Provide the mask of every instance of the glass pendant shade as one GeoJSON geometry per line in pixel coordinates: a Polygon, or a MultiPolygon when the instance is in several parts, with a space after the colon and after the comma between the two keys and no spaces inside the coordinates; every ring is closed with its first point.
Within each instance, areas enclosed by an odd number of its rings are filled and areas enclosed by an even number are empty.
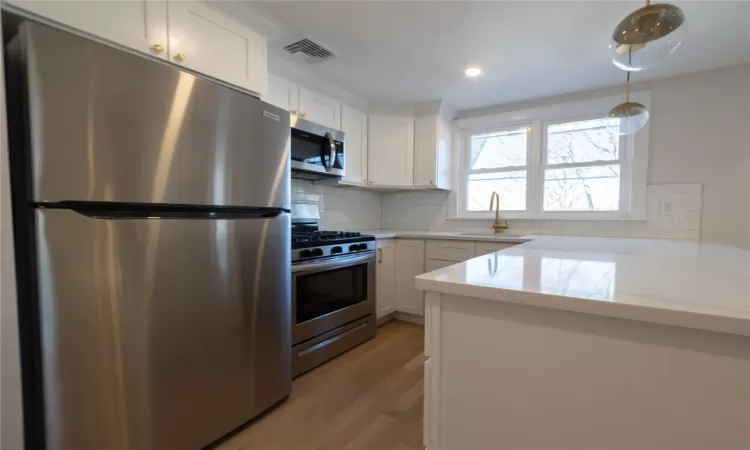
{"type": "Polygon", "coordinates": [[[649,113],[646,107],[640,103],[627,101],[616,106],[610,111],[609,116],[612,119],[610,127],[617,133],[621,135],[633,134],[641,129],[647,124],[649,117],[649,113]]]}
{"type": "Polygon", "coordinates": [[[631,71],[639,71],[657,66],[676,51],[683,43],[687,30],[687,24],[684,14],[680,8],[669,4],[646,4],[648,5],[635,11],[629,15],[618,25],[613,34],[609,49],[613,63],[620,69],[631,71]]]}

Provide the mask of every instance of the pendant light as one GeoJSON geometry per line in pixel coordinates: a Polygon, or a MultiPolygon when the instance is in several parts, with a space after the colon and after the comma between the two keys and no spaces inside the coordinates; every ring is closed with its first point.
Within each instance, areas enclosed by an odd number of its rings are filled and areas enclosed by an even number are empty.
{"type": "Polygon", "coordinates": [[[629,89],[630,71],[628,71],[626,78],[626,98],[624,103],[619,104],[610,110],[609,115],[612,120],[611,126],[619,135],[627,135],[635,133],[644,127],[648,121],[649,117],[648,109],[643,105],[639,103],[629,101],[629,89]]]}
{"type": "Polygon", "coordinates": [[[687,28],[686,18],[682,10],[676,6],[664,3],[651,4],[650,0],[646,0],[646,6],[634,11],[621,21],[613,32],[612,41],[609,47],[613,63],[621,69],[631,71],[638,71],[654,67],[677,50],[683,42],[687,28]]]}

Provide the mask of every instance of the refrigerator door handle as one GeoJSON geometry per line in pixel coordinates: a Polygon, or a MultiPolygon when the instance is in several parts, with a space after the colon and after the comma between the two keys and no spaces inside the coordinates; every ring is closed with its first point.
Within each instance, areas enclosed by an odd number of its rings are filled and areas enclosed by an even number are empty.
{"type": "Polygon", "coordinates": [[[51,203],[38,203],[33,206],[39,209],[64,209],[73,211],[88,217],[100,219],[241,219],[270,219],[290,211],[284,208],[266,207],[220,206],[126,203],[114,202],[98,202],[62,201],[51,203]]]}

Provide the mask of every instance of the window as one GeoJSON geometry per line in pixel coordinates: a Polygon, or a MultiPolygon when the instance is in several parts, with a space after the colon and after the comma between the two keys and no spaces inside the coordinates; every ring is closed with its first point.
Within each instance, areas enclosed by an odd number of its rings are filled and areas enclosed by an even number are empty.
{"type": "MultiPolygon", "coordinates": [[[[465,119],[456,122],[461,129],[462,177],[456,187],[459,217],[490,217],[489,206],[491,194],[497,192],[500,199],[500,208],[505,218],[600,218],[604,219],[641,218],[645,215],[645,197],[648,149],[648,126],[634,135],[619,136],[615,121],[607,117],[608,108],[622,99],[609,97],[604,99],[553,106],[495,116],[465,119]]],[[[648,93],[638,93],[639,102],[649,102],[648,93]]]]}
{"type": "Polygon", "coordinates": [[[516,127],[509,129],[502,129],[472,134],[470,138],[470,157],[467,186],[467,210],[472,211],[486,211],[490,196],[494,191],[499,194],[501,204],[505,210],[526,211],[527,179],[527,161],[529,146],[529,127],[516,127]]]}

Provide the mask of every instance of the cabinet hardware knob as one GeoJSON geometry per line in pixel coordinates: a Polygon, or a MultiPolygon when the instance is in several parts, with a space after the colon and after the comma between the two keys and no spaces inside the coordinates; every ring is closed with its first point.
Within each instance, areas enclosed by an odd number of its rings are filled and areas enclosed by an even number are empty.
{"type": "Polygon", "coordinates": [[[307,113],[302,113],[301,115],[301,119],[302,117],[303,119],[307,117],[307,113]]]}
{"type": "Polygon", "coordinates": [[[159,44],[153,44],[155,45],[151,46],[151,50],[152,50],[157,53],[161,53],[165,50],[163,46],[159,44]]]}
{"type": "Polygon", "coordinates": [[[432,180],[431,179],[429,183],[431,184],[434,184],[434,181],[432,180]]]}
{"type": "Polygon", "coordinates": [[[293,109],[289,112],[291,112],[291,114],[296,116],[297,114],[298,116],[298,111],[295,109],[293,109]]]}
{"type": "Polygon", "coordinates": [[[185,60],[186,58],[185,54],[181,53],[177,53],[175,56],[175,58],[176,60],[181,62],[185,60]]]}
{"type": "Polygon", "coordinates": [[[378,263],[382,263],[382,248],[379,248],[378,251],[378,263]]]}

